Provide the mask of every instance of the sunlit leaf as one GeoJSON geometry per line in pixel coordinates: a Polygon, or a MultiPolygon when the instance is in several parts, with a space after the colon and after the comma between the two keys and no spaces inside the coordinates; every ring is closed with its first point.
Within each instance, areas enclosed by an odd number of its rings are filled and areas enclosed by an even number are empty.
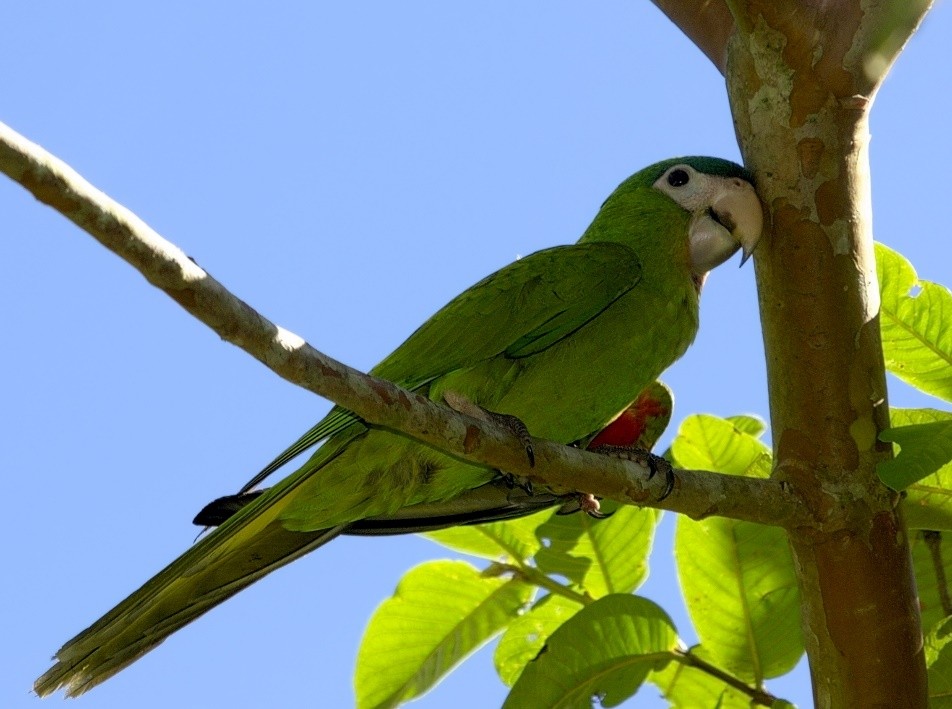
{"type": "Polygon", "coordinates": [[[952,615],[934,626],[925,636],[925,653],[928,670],[929,700],[929,709],[949,709],[952,705],[952,615]]]}
{"type": "MultiPolygon", "coordinates": [[[[675,536],[675,553],[679,576],[687,607],[706,651],[717,664],[750,680],[758,681],[785,673],[796,664],[803,652],[800,624],[800,598],[791,554],[785,534],[780,529],[720,518],[696,521],[679,516],[675,536]]],[[[762,477],[769,474],[772,456],[766,446],[730,421],[709,415],[699,415],[686,418],[672,444],[672,451],[680,466],[707,469],[724,473],[762,477]]]]}
{"type": "MultiPolygon", "coordinates": [[[[934,473],[912,484],[906,489],[903,504],[907,526],[912,529],[941,530],[952,531],[952,464],[945,464],[934,473]]],[[[931,409],[900,409],[895,408],[890,411],[891,424],[896,427],[952,421],[952,413],[931,409]]],[[[914,454],[914,451],[907,448],[906,454],[914,454]]],[[[902,450],[897,461],[901,460],[902,450]]]]}
{"type": "Polygon", "coordinates": [[[726,418],[734,427],[743,433],[758,438],[767,430],[767,425],[765,421],[758,416],[750,415],[734,415],[726,418]]]}
{"type": "Polygon", "coordinates": [[[512,520],[475,525],[458,526],[436,531],[424,533],[424,536],[441,545],[457,551],[479,557],[496,560],[505,557],[521,560],[530,559],[541,545],[536,533],[538,527],[542,524],[553,514],[553,510],[544,510],[532,515],[512,520]]]}
{"type": "Polygon", "coordinates": [[[756,438],[742,429],[751,427],[747,418],[741,420],[740,426],[730,421],[709,414],[696,414],[684,419],[672,444],[671,451],[679,467],[710,470],[729,474],[765,477],[769,476],[771,455],[768,447],[756,438]]]}
{"type": "Polygon", "coordinates": [[[920,480],[936,473],[952,461],[952,419],[890,428],[880,435],[881,440],[898,444],[900,448],[899,454],[893,459],[881,462],[877,467],[877,472],[884,483],[895,490],[901,490],[920,480]]]}
{"type": "Polygon", "coordinates": [[[617,504],[606,500],[603,505],[603,511],[611,515],[604,519],[595,519],[583,513],[553,516],[537,530],[544,546],[536,554],[537,567],[545,573],[563,576],[596,598],[612,593],[632,592],[646,577],[648,558],[652,547],[655,529],[661,514],[658,510],[617,504]]]}
{"type": "Polygon", "coordinates": [[[919,601],[922,627],[927,630],[950,613],[950,609],[943,606],[943,592],[947,600],[952,590],[952,533],[912,531],[909,536],[919,601]],[[932,535],[931,548],[925,537],[926,533],[932,535]]]}
{"type": "Polygon", "coordinates": [[[630,595],[612,594],[585,607],[555,631],[536,658],[528,664],[511,691],[504,705],[504,709],[545,709],[549,707],[591,709],[593,696],[605,707],[616,706],[636,691],[650,671],[661,669],[669,660],[678,640],[671,620],[660,607],[646,599],[630,595]]]}
{"type": "Polygon", "coordinates": [[[535,604],[533,608],[513,621],[506,630],[497,646],[494,657],[494,661],[497,672],[504,683],[510,686],[514,684],[526,665],[537,655],[552,633],[565,622],[583,608],[582,604],[559,595],[547,595],[535,604]]]}
{"type": "Polygon", "coordinates": [[[952,401],[952,294],[945,286],[927,281],[920,281],[912,265],[902,256],[889,248],[876,243],[876,256],[882,303],[880,317],[883,346],[887,369],[901,379],[929,394],[952,401]]]}
{"type": "Polygon", "coordinates": [[[783,674],[793,668],[803,653],[800,619],[800,598],[792,557],[784,531],[776,528],[719,518],[697,521],[679,517],[675,535],[675,553],[679,577],[686,604],[699,638],[717,664],[749,681],[758,681],[783,674]]]}
{"type": "Polygon", "coordinates": [[[535,588],[518,581],[484,577],[472,565],[459,561],[434,561],[417,566],[405,574],[392,597],[382,603],[371,617],[358,653],[355,680],[358,707],[363,709],[391,707],[424,693],[457,664],[512,621],[531,599],[535,588]]]}

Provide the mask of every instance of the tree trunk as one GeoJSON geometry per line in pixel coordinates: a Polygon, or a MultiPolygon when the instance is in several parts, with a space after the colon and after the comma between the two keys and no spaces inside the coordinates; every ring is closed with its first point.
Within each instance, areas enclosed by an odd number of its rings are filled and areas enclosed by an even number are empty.
{"type": "Polygon", "coordinates": [[[925,707],[927,688],[918,605],[906,530],[897,506],[898,496],[880,483],[874,467],[892,452],[877,436],[889,423],[884,367],[879,330],[879,295],[873,251],[868,150],[868,116],[874,93],[891,63],[925,11],[925,5],[864,13],[859,3],[828,3],[824,9],[806,8],[807,4],[750,2],[734,8],[738,29],[728,43],[726,78],[739,141],[747,165],[754,174],[771,223],[755,259],[768,371],[776,478],[787,485],[815,515],[817,527],[788,529],[802,591],[804,633],[817,707],[925,707]]]}

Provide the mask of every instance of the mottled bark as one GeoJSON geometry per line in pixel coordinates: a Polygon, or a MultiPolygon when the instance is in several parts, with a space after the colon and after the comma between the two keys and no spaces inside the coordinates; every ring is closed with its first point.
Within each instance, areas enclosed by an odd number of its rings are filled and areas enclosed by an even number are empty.
{"type": "Polygon", "coordinates": [[[788,483],[819,522],[819,529],[789,529],[802,592],[805,634],[817,707],[924,707],[928,701],[918,606],[907,533],[896,505],[898,497],[879,482],[875,464],[891,454],[889,445],[878,442],[878,434],[889,425],[885,377],[878,318],[879,300],[873,249],[868,148],[868,116],[875,91],[903,43],[917,25],[926,7],[903,2],[902,14],[893,2],[865,12],[859,3],[736,3],[739,31],[729,41],[727,80],[740,146],[773,222],[755,259],[768,370],[776,468],[774,478],[788,483]]]}
{"type": "Polygon", "coordinates": [[[788,486],[817,520],[811,528],[788,527],[802,591],[805,635],[817,707],[924,707],[928,699],[917,598],[906,529],[896,505],[898,497],[879,482],[874,467],[891,452],[877,437],[889,422],[878,317],[879,301],[873,252],[868,151],[868,117],[875,93],[892,64],[930,6],[929,0],[888,0],[864,3],[857,0],[727,0],[657,3],[725,73],[738,139],[747,167],[753,171],[771,223],[755,258],[768,371],[775,463],[774,478],[788,486]],[[733,15],[733,26],[722,52],[724,10],[733,15]]]}

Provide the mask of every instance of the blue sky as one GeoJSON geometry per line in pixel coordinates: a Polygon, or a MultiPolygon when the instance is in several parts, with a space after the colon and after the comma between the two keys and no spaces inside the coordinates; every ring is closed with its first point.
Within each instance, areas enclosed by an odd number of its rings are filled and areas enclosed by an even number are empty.
{"type": "MultiPolygon", "coordinates": [[[[721,78],[704,57],[648,2],[606,1],[583,3],[285,3],[161,3],[15,3],[5,11],[0,119],[67,161],[94,184],[128,206],[262,313],[351,366],[368,369],[454,294],[521,254],[576,239],[606,195],[628,174],[656,160],[687,153],[739,157],[721,78]]],[[[30,685],[55,650],[190,545],[196,531],[189,520],[206,501],[234,490],[322,415],[328,403],[288,384],[199,324],[98,244],[12,183],[0,181],[5,277],[0,280],[5,346],[0,350],[5,508],[0,527],[9,543],[0,600],[0,706],[38,706],[30,685]]],[[[407,537],[384,540],[342,539],[266,579],[183,630],[145,658],[80,700],[82,707],[350,706],[353,659],[366,620],[408,567],[446,553],[425,539],[407,537]]],[[[952,283],[946,168],[952,158],[947,84],[952,12],[941,2],[895,66],[872,111],[875,236],[910,257],[923,278],[952,283]]],[[[676,392],[676,420],[692,412],[768,414],[753,268],[726,267],[714,273],[705,290],[697,345],[664,377],[676,392]]],[[[506,696],[485,649],[414,707],[487,707],[506,696]]],[[[664,604],[687,639],[693,638],[673,582],[669,517],[663,525],[645,594],[664,604]]],[[[778,694],[811,707],[804,665],[791,678],[769,684],[778,694]]],[[[889,396],[896,405],[935,405],[893,382],[889,396]]],[[[661,706],[650,687],[631,705],[661,706]]]]}

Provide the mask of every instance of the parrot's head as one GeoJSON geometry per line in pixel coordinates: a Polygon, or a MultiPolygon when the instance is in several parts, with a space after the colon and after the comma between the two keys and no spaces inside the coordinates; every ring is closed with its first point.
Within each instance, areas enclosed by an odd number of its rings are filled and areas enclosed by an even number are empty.
{"type": "MultiPolygon", "coordinates": [[[[675,223],[687,225],[689,267],[697,284],[701,283],[708,272],[728,259],[740,249],[743,253],[741,265],[748,259],[759,241],[763,225],[763,210],[752,183],[752,175],[741,166],[730,161],[708,157],[682,157],[659,162],[644,169],[624,181],[606,201],[585,238],[628,241],[632,239],[656,239],[668,231],[664,228],[675,223]],[[637,224],[641,227],[631,232],[618,228],[618,224],[637,224]]],[[[642,242],[633,245],[640,254],[647,245],[642,242]]],[[[671,241],[667,246],[678,246],[671,241]]]]}
{"type": "Polygon", "coordinates": [[[700,277],[725,261],[740,249],[743,253],[741,265],[750,257],[760,238],[763,226],[763,211],[749,172],[735,163],[717,158],[701,157],[686,157],[661,162],[649,168],[655,176],[652,187],[668,196],[691,215],[688,235],[691,263],[695,275],[700,277]]]}

